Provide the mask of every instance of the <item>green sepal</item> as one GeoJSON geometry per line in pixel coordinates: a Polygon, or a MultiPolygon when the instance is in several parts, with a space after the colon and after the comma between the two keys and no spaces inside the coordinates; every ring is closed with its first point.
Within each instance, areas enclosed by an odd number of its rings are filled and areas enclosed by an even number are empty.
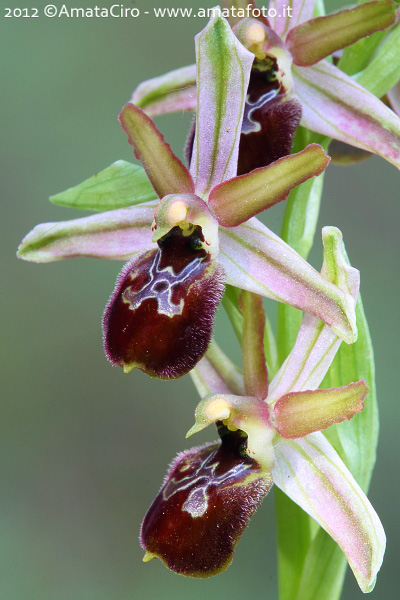
{"type": "Polygon", "coordinates": [[[366,318],[363,309],[361,298],[359,295],[356,309],[356,313],[359,336],[357,342],[352,345],[342,344],[321,386],[341,386],[344,382],[355,381],[363,377],[370,387],[363,412],[355,416],[351,421],[330,427],[324,434],[335,448],[362,488],[366,492],[368,488],[375,462],[379,426],[375,379],[373,350],[366,318]]]}
{"type": "Polygon", "coordinates": [[[157,197],[144,169],[141,167],[122,160],[118,160],[108,167],[77,185],[55,195],[50,196],[49,200],[54,204],[83,210],[104,211],[112,210],[138,204],[156,199],[157,197]]]}

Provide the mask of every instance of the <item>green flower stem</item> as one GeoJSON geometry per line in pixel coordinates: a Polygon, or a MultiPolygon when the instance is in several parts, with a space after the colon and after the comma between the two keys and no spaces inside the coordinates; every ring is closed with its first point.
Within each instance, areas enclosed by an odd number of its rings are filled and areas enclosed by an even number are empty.
{"type": "MultiPolygon", "coordinates": [[[[304,595],[322,579],[322,572],[310,569],[311,557],[310,550],[313,546],[313,540],[324,539],[318,532],[319,528],[313,520],[298,506],[279,490],[275,489],[278,544],[278,560],[279,594],[280,600],[311,600],[314,596],[304,595]],[[310,583],[311,588],[307,588],[305,581],[311,579],[310,583]]],[[[282,225],[281,237],[306,259],[313,243],[318,218],[323,185],[323,175],[305,182],[291,191],[287,202],[282,225]]],[[[302,317],[301,311],[279,303],[278,308],[277,345],[278,364],[282,364],[294,345],[302,317]]],[[[292,152],[296,152],[309,143],[314,142],[320,143],[327,151],[330,139],[308,131],[300,127],[296,134],[292,152]]],[[[339,596],[334,596],[328,589],[323,600],[335,600],[339,596]]],[[[332,569],[336,577],[345,572],[344,567],[332,569]]],[[[342,553],[335,543],[327,536],[335,548],[333,552],[336,558],[337,551],[344,558],[342,553]]],[[[341,580],[334,582],[340,593],[343,576],[341,580]]]]}
{"type": "MultiPolygon", "coordinates": [[[[319,213],[320,201],[322,191],[324,174],[309,180],[292,190],[286,202],[286,207],[283,220],[281,234],[282,239],[294,248],[302,257],[306,259],[313,243],[319,213]]],[[[278,361],[281,365],[293,346],[301,323],[302,315],[301,311],[283,304],[278,304],[278,361]]],[[[330,139],[308,131],[300,127],[296,134],[292,152],[297,152],[306,145],[313,142],[320,143],[327,151],[330,139]]]]}
{"type": "Polygon", "coordinates": [[[311,518],[299,507],[281,491],[275,486],[275,501],[277,524],[278,558],[279,600],[296,600],[299,588],[306,554],[311,542],[311,518]]]}
{"type": "Polygon", "coordinates": [[[345,558],[340,548],[322,528],[319,528],[309,547],[303,562],[301,576],[298,583],[297,594],[293,596],[293,600],[319,600],[322,598],[332,600],[339,600],[343,586],[347,563],[345,558]]]}
{"type": "Polygon", "coordinates": [[[344,72],[349,75],[354,75],[366,68],[372,56],[387,33],[386,31],[379,31],[369,36],[361,39],[347,48],[344,49],[341,57],[338,63],[338,67],[344,72]]]}

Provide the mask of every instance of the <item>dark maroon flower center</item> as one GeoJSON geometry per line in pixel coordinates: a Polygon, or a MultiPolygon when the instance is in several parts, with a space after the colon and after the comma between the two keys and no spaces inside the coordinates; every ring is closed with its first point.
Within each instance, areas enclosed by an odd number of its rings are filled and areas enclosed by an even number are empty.
{"type": "Polygon", "coordinates": [[[195,577],[209,577],[227,568],[232,560],[234,548],[250,518],[270,488],[271,482],[255,460],[251,459],[246,452],[247,438],[242,431],[230,431],[218,422],[221,444],[211,444],[182,453],[173,463],[162,487],[145,517],[141,532],[141,543],[148,553],[158,557],[171,569],[182,574],[195,577]]]}
{"type": "Polygon", "coordinates": [[[301,106],[297,99],[288,95],[280,77],[277,61],[271,57],[261,61],[255,60],[252,68],[244,113],[239,149],[238,175],[242,175],[256,168],[263,167],[290,153],[293,137],[301,117],[301,106]]]}

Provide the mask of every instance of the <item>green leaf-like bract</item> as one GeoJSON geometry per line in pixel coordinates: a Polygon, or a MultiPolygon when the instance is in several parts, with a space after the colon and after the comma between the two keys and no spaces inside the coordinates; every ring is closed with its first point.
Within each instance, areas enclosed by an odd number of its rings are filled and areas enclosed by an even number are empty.
{"type": "Polygon", "coordinates": [[[324,432],[326,436],[349,468],[357,481],[366,493],[368,489],[376,457],[376,450],[379,426],[378,421],[373,350],[366,318],[364,312],[361,299],[359,295],[356,312],[358,331],[358,341],[352,345],[342,344],[321,386],[322,388],[346,385],[362,378],[366,381],[370,388],[365,404],[364,410],[349,421],[331,427],[324,432]]]}
{"type": "Polygon", "coordinates": [[[49,198],[52,203],[59,205],[83,210],[106,211],[125,207],[153,200],[157,197],[144,169],[141,167],[122,160],[118,160],[102,171],[79,184],[49,198]]]}

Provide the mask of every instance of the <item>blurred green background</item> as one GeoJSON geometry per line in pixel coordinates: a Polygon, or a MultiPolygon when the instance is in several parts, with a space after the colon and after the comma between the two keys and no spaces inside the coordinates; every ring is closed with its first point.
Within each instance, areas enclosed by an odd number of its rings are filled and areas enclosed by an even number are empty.
{"type": "MultiPolygon", "coordinates": [[[[173,382],[157,382],[136,371],[127,376],[107,363],[102,352],[101,317],[121,264],[85,258],[39,266],[14,259],[18,242],[36,223],[78,217],[78,213],[49,204],[46,197],[77,183],[120,158],[133,161],[133,153],[116,119],[119,111],[140,81],[194,61],[193,37],[207,22],[203,19],[157,19],[150,15],[136,19],[6,18],[2,9],[1,21],[2,63],[2,232],[1,236],[2,292],[1,348],[2,386],[0,450],[0,598],[8,600],[129,600],[224,598],[239,600],[249,594],[270,600],[277,598],[273,493],[267,498],[242,538],[230,570],[210,580],[192,580],[169,573],[158,560],[145,565],[137,538],[142,517],[160,486],[167,464],[177,452],[189,446],[183,435],[192,424],[197,397],[189,377],[173,382]]],[[[398,377],[399,223],[399,183],[397,170],[376,157],[352,168],[333,167],[328,168],[320,225],[335,225],[342,229],[352,263],[361,269],[363,298],[375,345],[381,424],[379,455],[370,495],[388,533],[388,550],[373,598],[384,600],[398,597],[399,520],[398,431],[399,418],[398,377]]],[[[160,118],[156,121],[176,151],[180,153],[190,121],[188,114],[160,118]]],[[[150,10],[155,6],[211,7],[215,0],[196,2],[141,0],[124,6],[150,10]]],[[[239,351],[220,309],[216,337],[238,359],[239,351]]],[[[282,205],[269,210],[265,222],[279,233],[282,205]]],[[[343,599],[362,598],[351,574],[347,576],[343,599]]],[[[311,260],[318,269],[322,260],[319,234],[311,260]]],[[[94,3],[81,0],[68,6],[91,7],[94,3]]],[[[213,439],[210,429],[193,442],[213,439]]],[[[338,8],[339,2],[327,2],[328,9],[338,8]]],[[[46,1],[32,2],[41,11],[46,1]]],[[[276,308],[271,300],[268,305],[271,315],[276,308]]]]}

